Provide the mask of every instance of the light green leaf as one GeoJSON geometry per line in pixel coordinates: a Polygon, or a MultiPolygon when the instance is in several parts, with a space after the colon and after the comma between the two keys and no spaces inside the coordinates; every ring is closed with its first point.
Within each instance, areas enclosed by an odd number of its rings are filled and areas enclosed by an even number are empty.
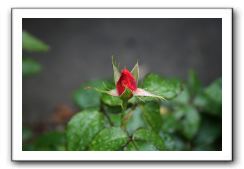
{"type": "Polygon", "coordinates": [[[155,131],[157,134],[161,128],[162,124],[162,120],[160,114],[160,107],[158,103],[154,102],[148,102],[150,103],[146,103],[143,107],[143,116],[145,120],[149,125],[151,129],[155,131]]]}
{"type": "Polygon", "coordinates": [[[42,68],[40,64],[36,61],[33,59],[28,58],[24,57],[22,60],[22,73],[24,77],[32,76],[37,74],[41,72],[41,68],[42,68]]]}
{"type": "Polygon", "coordinates": [[[178,80],[174,79],[167,79],[158,75],[154,74],[149,74],[145,77],[143,85],[143,89],[144,89],[156,95],[162,96],[163,97],[167,99],[169,99],[173,98],[180,93],[181,89],[181,84],[178,80]]]}
{"type": "Polygon", "coordinates": [[[104,117],[102,113],[94,110],[92,111],[86,110],[81,112],[74,115],[67,125],[67,129],[66,133],[67,137],[67,146],[68,150],[74,150],[72,151],[81,150],[86,150],[88,147],[93,138],[98,132],[104,128],[104,117]]]}
{"type": "Polygon", "coordinates": [[[29,33],[25,31],[23,31],[22,34],[22,46],[23,50],[25,50],[29,52],[44,52],[48,51],[49,47],[49,46],[42,41],[37,38],[29,33]]]}
{"type": "Polygon", "coordinates": [[[128,142],[128,137],[125,131],[118,127],[113,127],[111,128],[106,128],[104,129],[96,135],[94,139],[92,141],[89,150],[96,151],[112,151],[121,150],[124,145],[128,142]]]}

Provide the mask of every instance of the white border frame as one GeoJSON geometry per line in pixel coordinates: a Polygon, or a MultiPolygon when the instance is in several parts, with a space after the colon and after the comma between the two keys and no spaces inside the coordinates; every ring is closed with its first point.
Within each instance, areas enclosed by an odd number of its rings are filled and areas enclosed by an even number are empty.
{"type": "Polygon", "coordinates": [[[81,9],[12,9],[12,160],[17,161],[232,161],[232,88],[232,9],[229,8],[225,9],[161,9],[157,8],[153,9],[122,9],[124,8],[98,9],[87,8],[81,9]],[[222,18],[222,100],[222,151],[138,151],[129,152],[125,151],[22,151],[22,56],[22,31],[22,18],[222,18]]]}

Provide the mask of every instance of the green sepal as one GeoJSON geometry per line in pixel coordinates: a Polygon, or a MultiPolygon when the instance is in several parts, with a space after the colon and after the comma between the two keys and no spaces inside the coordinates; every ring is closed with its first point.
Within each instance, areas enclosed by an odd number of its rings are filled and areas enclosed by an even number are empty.
{"type": "Polygon", "coordinates": [[[112,61],[114,76],[114,78],[115,86],[118,81],[121,75],[121,74],[119,70],[119,66],[116,62],[114,58],[114,56],[112,56],[112,61]]]}
{"type": "Polygon", "coordinates": [[[131,71],[131,72],[133,76],[136,80],[137,84],[138,83],[139,73],[139,67],[138,62],[137,62],[134,67],[131,71]]]}

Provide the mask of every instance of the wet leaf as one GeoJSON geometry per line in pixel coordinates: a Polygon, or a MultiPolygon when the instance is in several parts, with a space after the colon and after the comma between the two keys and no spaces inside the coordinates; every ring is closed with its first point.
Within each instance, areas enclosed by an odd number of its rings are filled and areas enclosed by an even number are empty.
{"type": "Polygon", "coordinates": [[[145,120],[148,124],[152,130],[154,130],[157,134],[161,128],[162,124],[162,120],[160,114],[160,107],[158,103],[154,102],[150,102],[146,103],[143,107],[143,116],[145,120]]]}
{"type": "Polygon", "coordinates": [[[125,131],[118,127],[113,127],[109,128],[106,128],[99,132],[92,141],[89,149],[92,151],[113,151],[120,150],[128,141],[128,137],[125,131]]]}
{"type": "Polygon", "coordinates": [[[68,150],[86,150],[93,138],[98,132],[104,128],[104,117],[102,113],[94,110],[93,111],[85,110],[73,116],[71,120],[68,123],[66,132],[67,136],[67,143],[68,150]]]}
{"type": "Polygon", "coordinates": [[[162,96],[163,97],[167,99],[171,99],[173,98],[180,93],[181,89],[181,84],[178,80],[174,79],[168,79],[155,74],[148,74],[145,78],[144,80],[143,87],[146,90],[156,95],[162,96]]]}
{"type": "Polygon", "coordinates": [[[163,141],[160,137],[160,136],[156,134],[156,133],[152,131],[147,129],[141,128],[142,129],[138,129],[133,135],[133,136],[132,140],[135,141],[142,141],[144,142],[153,144],[158,150],[163,150],[165,149],[165,145],[163,141]]]}

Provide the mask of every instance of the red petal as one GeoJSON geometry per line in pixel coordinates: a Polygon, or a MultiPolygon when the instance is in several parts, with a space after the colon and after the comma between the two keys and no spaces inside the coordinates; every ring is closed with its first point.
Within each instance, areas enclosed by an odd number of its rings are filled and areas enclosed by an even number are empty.
{"type": "Polygon", "coordinates": [[[116,88],[119,95],[120,95],[124,92],[125,88],[127,88],[131,90],[131,91],[135,91],[137,88],[136,80],[135,79],[129,70],[125,69],[123,71],[122,69],[121,75],[116,85],[116,88]]]}

